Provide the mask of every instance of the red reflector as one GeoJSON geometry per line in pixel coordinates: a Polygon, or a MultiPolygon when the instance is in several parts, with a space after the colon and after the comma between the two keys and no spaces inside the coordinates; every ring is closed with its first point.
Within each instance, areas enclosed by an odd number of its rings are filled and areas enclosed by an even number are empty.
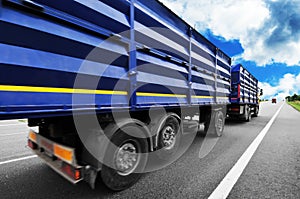
{"type": "Polygon", "coordinates": [[[28,140],[28,146],[32,149],[37,149],[37,145],[30,140],[28,140]]]}

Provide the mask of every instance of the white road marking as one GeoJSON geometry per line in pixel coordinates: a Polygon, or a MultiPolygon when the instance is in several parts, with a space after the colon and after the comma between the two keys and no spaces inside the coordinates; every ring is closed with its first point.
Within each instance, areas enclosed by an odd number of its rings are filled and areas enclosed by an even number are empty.
{"type": "Polygon", "coordinates": [[[18,124],[10,124],[0,125],[0,127],[14,126],[27,126],[27,124],[25,123],[22,123],[18,124]]]}
{"type": "Polygon", "coordinates": [[[208,199],[223,199],[227,198],[227,197],[235,184],[239,178],[255,152],[262,141],[264,137],[269,130],[285,103],[283,103],[280,108],[279,108],[275,114],[264,128],[250,145],[244,153],[232,168],[227,174],[217,187],[211,194],[208,199]]]}
{"type": "Polygon", "coordinates": [[[19,133],[15,133],[7,134],[1,134],[0,132],[0,137],[6,136],[17,135],[27,134],[29,132],[23,132],[19,133]]]}
{"type": "Polygon", "coordinates": [[[35,158],[38,156],[36,155],[30,155],[32,156],[28,156],[20,158],[9,160],[1,162],[0,161],[0,165],[6,164],[19,161],[30,159],[35,158]]]}

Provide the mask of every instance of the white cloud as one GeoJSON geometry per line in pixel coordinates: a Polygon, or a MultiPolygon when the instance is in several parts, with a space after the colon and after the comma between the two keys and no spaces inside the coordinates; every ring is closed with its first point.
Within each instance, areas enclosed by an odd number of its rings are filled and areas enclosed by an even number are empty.
{"type": "Polygon", "coordinates": [[[185,10],[184,5],[184,1],[175,1],[177,0],[173,1],[165,0],[159,0],[174,12],[178,15],[181,16],[183,15],[181,14],[183,14],[185,10]]]}
{"type": "Polygon", "coordinates": [[[193,26],[196,24],[199,31],[204,33],[209,28],[215,35],[220,36],[227,40],[238,39],[245,51],[242,55],[243,59],[253,61],[260,65],[264,65],[274,63],[284,63],[288,65],[298,65],[300,61],[300,55],[299,57],[300,47],[300,4],[295,1],[281,0],[283,1],[257,0],[194,0],[160,0],[167,6],[188,22],[193,26]]]}
{"type": "Polygon", "coordinates": [[[246,0],[242,1],[234,0],[208,0],[204,1],[196,0],[161,0],[163,3],[192,25],[199,24],[198,28],[202,31],[205,31],[207,28],[212,30],[214,34],[219,35],[223,37],[228,40],[231,39],[235,39],[241,36],[251,29],[260,27],[265,18],[268,16],[268,11],[260,0],[246,0]]]}
{"type": "Polygon", "coordinates": [[[262,98],[266,99],[270,99],[274,97],[275,97],[279,100],[281,100],[288,96],[290,96],[296,93],[296,94],[300,94],[300,74],[297,75],[289,74],[290,73],[286,74],[278,81],[276,86],[272,86],[268,83],[262,82],[259,83],[259,87],[263,89],[263,94],[262,98]]]}

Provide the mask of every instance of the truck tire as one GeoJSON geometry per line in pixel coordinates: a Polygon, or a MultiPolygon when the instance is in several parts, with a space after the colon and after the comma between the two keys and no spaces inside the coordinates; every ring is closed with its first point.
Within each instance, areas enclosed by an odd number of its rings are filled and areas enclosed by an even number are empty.
{"type": "Polygon", "coordinates": [[[251,114],[250,107],[246,105],[245,110],[244,119],[246,122],[250,122],[251,120],[251,114]]]}
{"type": "Polygon", "coordinates": [[[221,111],[217,111],[215,114],[214,121],[213,132],[215,136],[220,137],[222,136],[224,128],[225,122],[225,117],[223,112],[221,111]]]}
{"type": "Polygon", "coordinates": [[[178,148],[179,147],[182,135],[179,121],[178,120],[179,116],[175,114],[167,114],[157,125],[159,126],[158,131],[158,138],[157,142],[158,150],[156,153],[159,158],[164,160],[168,160],[172,159],[176,156],[178,148]]]}
{"type": "Polygon", "coordinates": [[[146,166],[148,156],[147,152],[148,146],[147,140],[143,138],[139,138],[139,135],[143,129],[136,126],[127,126],[125,132],[119,130],[110,138],[111,142],[108,146],[105,154],[104,161],[101,172],[101,177],[104,184],[110,189],[114,191],[120,191],[126,189],[130,187],[138,181],[142,174],[146,166]],[[130,132],[130,135],[125,133],[126,132],[130,132]]]}
{"type": "Polygon", "coordinates": [[[257,117],[259,113],[259,107],[255,107],[253,117],[257,117]]]}
{"type": "Polygon", "coordinates": [[[211,133],[215,136],[217,137],[221,137],[223,133],[225,122],[225,116],[222,110],[217,110],[219,111],[214,112],[211,117],[207,117],[209,118],[207,119],[211,118],[210,119],[210,121],[206,121],[204,124],[204,132],[207,133],[211,133]]]}

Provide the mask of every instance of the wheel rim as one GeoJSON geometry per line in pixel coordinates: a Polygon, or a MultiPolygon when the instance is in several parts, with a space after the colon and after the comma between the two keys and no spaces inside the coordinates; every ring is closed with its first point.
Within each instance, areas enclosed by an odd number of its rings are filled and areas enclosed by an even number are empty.
{"type": "Polygon", "coordinates": [[[216,121],[215,125],[217,134],[220,135],[222,131],[224,126],[223,125],[223,121],[224,123],[223,118],[223,114],[220,112],[218,112],[216,117],[216,121]]]}
{"type": "Polygon", "coordinates": [[[128,142],[124,144],[116,151],[115,156],[115,166],[118,174],[124,176],[126,176],[134,172],[138,165],[140,160],[140,156],[139,149],[133,144],[128,142]]]}
{"type": "Polygon", "coordinates": [[[176,134],[174,128],[171,126],[167,126],[164,130],[162,134],[162,141],[165,149],[168,150],[172,149],[174,147],[176,140],[176,134]]]}

